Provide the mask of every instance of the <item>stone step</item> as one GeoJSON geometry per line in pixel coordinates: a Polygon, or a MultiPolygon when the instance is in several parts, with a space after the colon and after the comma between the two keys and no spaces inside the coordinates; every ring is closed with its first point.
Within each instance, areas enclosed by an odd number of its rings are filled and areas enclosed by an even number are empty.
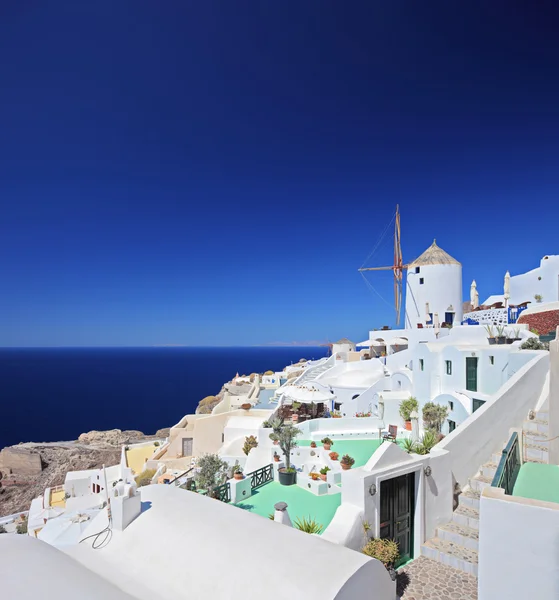
{"type": "Polygon", "coordinates": [[[550,464],[547,462],[549,461],[545,459],[527,458],[526,458],[525,462],[537,463],[542,464],[550,464]]]}
{"type": "Polygon", "coordinates": [[[537,411],[536,416],[536,420],[541,420],[547,422],[548,422],[549,418],[549,413],[546,411],[537,411]]]}
{"type": "Polygon", "coordinates": [[[479,511],[480,493],[468,487],[467,486],[458,497],[459,505],[474,509],[479,511]]]}
{"type": "Polygon", "coordinates": [[[453,521],[458,524],[472,529],[479,530],[479,511],[469,506],[463,505],[459,505],[453,513],[453,521]]]}
{"type": "Polygon", "coordinates": [[[491,462],[497,465],[498,465],[501,459],[502,455],[502,453],[500,452],[498,453],[493,453],[492,456],[491,462]]]}
{"type": "Polygon", "coordinates": [[[432,538],[426,542],[421,548],[421,554],[440,563],[453,567],[477,577],[478,571],[478,555],[477,551],[463,547],[452,542],[438,538],[432,538]]]}
{"type": "Polygon", "coordinates": [[[493,479],[493,477],[489,477],[478,474],[474,477],[469,479],[470,488],[473,490],[481,493],[486,487],[490,487],[493,479]]]}
{"type": "Polygon", "coordinates": [[[485,463],[481,468],[481,474],[485,477],[491,478],[492,480],[495,475],[497,470],[498,464],[490,462],[489,463],[485,463]]]}
{"type": "Polygon", "coordinates": [[[443,540],[449,541],[457,545],[462,546],[471,550],[478,550],[478,545],[479,531],[452,521],[441,526],[437,527],[437,537],[443,540]]]}

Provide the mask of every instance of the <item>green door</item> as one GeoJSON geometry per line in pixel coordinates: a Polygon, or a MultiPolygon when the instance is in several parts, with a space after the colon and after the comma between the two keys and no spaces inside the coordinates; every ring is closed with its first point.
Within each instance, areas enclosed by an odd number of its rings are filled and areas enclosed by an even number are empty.
{"type": "Polygon", "coordinates": [[[477,391],[477,377],[478,357],[466,357],[466,389],[469,391],[477,391]]]}
{"type": "Polygon", "coordinates": [[[414,472],[381,482],[380,499],[380,537],[395,540],[399,545],[400,557],[395,568],[413,558],[413,529],[415,496],[414,483],[414,472]]]}

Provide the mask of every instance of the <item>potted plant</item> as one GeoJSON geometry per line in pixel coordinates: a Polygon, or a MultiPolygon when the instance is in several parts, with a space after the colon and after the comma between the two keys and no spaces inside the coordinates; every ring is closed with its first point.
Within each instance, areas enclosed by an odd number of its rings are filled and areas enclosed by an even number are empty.
{"type": "Polygon", "coordinates": [[[505,331],[505,327],[503,326],[497,326],[496,329],[497,334],[495,340],[496,338],[496,342],[498,345],[502,345],[506,343],[506,337],[504,333],[505,331]]]}
{"type": "Polygon", "coordinates": [[[241,480],[244,478],[243,471],[242,467],[239,465],[235,465],[233,468],[233,476],[235,480],[241,480]]]}
{"type": "Polygon", "coordinates": [[[342,415],[340,411],[336,410],[334,410],[333,412],[332,410],[331,417],[334,418],[342,418],[342,415]]]}
{"type": "Polygon", "coordinates": [[[331,452],[330,451],[329,456],[332,461],[337,461],[339,456],[340,455],[336,452],[331,452]]]}
{"type": "Polygon", "coordinates": [[[310,447],[312,448],[316,448],[317,446],[317,445],[315,441],[311,441],[310,447]]]}
{"type": "Polygon", "coordinates": [[[325,450],[330,450],[332,445],[333,445],[333,441],[328,437],[326,437],[321,440],[321,442],[325,450]]]}
{"type": "Polygon", "coordinates": [[[292,485],[296,483],[296,479],[297,473],[296,469],[291,466],[291,450],[297,446],[297,442],[296,438],[303,432],[292,424],[288,424],[283,426],[279,432],[278,437],[279,445],[282,450],[285,457],[286,466],[279,469],[278,474],[279,483],[283,485],[292,485]]]}
{"type": "Polygon", "coordinates": [[[331,469],[327,466],[326,466],[320,469],[320,477],[323,481],[327,481],[327,474],[331,469]]]}
{"type": "Polygon", "coordinates": [[[320,475],[321,474],[314,472],[310,472],[309,475],[313,481],[317,481],[319,479],[320,475]]]}
{"type": "Polygon", "coordinates": [[[540,294],[535,294],[534,297],[537,303],[541,303],[543,300],[543,296],[540,294]]]}
{"type": "Polygon", "coordinates": [[[252,448],[256,448],[258,446],[258,442],[256,437],[254,435],[250,435],[245,437],[245,441],[242,449],[244,454],[247,455],[249,454],[252,448]]]}
{"type": "Polygon", "coordinates": [[[488,341],[490,345],[492,345],[496,344],[495,334],[491,325],[486,325],[485,328],[487,332],[488,336],[488,341]]]}
{"type": "Polygon", "coordinates": [[[280,461],[280,457],[278,453],[276,452],[274,452],[273,458],[275,462],[279,462],[280,461]]]}
{"type": "Polygon", "coordinates": [[[521,340],[520,333],[520,328],[514,328],[513,331],[513,342],[515,341],[519,341],[521,340]]]}
{"type": "Polygon", "coordinates": [[[406,430],[411,431],[411,413],[418,410],[419,404],[416,398],[411,395],[409,398],[401,401],[399,408],[399,413],[404,421],[406,430]]]}
{"type": "Polygon", "coordinates": [[[340,462],[341,465],[343,470],[347,470],[351,469],[351,468],[355,462],[354,458],[347,454],[345,456],[344,454],[340,462]]]}
{"type": "Polygon", "coordinates": [[[243,403],[240,408],[246,410],[250,410],[252,408],[252,404],[248,403],[243,403]]]}
{"type": "Polygon", "coordinates": [[[416,443],[413,439],[409,438],[404,438],[401,443],[403,450],[409,454],[415,451],[416,447],[416,443]]]}
{"type": "Polygon", "coordinates": [[[400,556],[398,545],[394,540],[373,538],[362,548],[362,553],[381,561],[390,574],[392,580],[396,580],[396,573],[394,569],[394,565],[400,556]]]}

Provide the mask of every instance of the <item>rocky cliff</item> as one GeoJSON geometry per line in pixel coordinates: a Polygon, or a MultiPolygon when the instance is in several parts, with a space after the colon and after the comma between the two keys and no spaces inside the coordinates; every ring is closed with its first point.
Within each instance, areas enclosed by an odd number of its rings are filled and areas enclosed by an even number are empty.
{"type": "Polygon", "coordinates": [[[78,441],[49,443],[26,443],[4,448],[0,453],[0,516],[12,514],[22,511],[28,510],[32,499],[42,494],[45,488],[63,484],[68,471],[92,469],[119,463],[122,445],[157,437],[166,437],[168,430],[159,430],[155,436],[146,436],[140,431],[123,431],[116,429],[108,431],[93,431],[79,435],[78,441]]]}

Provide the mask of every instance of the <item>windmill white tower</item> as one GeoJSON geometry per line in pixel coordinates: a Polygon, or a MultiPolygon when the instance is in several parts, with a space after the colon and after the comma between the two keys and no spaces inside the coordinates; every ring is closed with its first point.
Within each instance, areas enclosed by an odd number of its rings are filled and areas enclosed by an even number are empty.
{"type": "Polygon", "coordinates": [[[419,324],[424,327],[433,325],[433,315],[437,313],[441,323],[460,324],[462,317],[462,265],[438,246],[435,239],[432,245],[414,261],[407,265],[405,309],[405,328],[417,328],[419,324]]]}

